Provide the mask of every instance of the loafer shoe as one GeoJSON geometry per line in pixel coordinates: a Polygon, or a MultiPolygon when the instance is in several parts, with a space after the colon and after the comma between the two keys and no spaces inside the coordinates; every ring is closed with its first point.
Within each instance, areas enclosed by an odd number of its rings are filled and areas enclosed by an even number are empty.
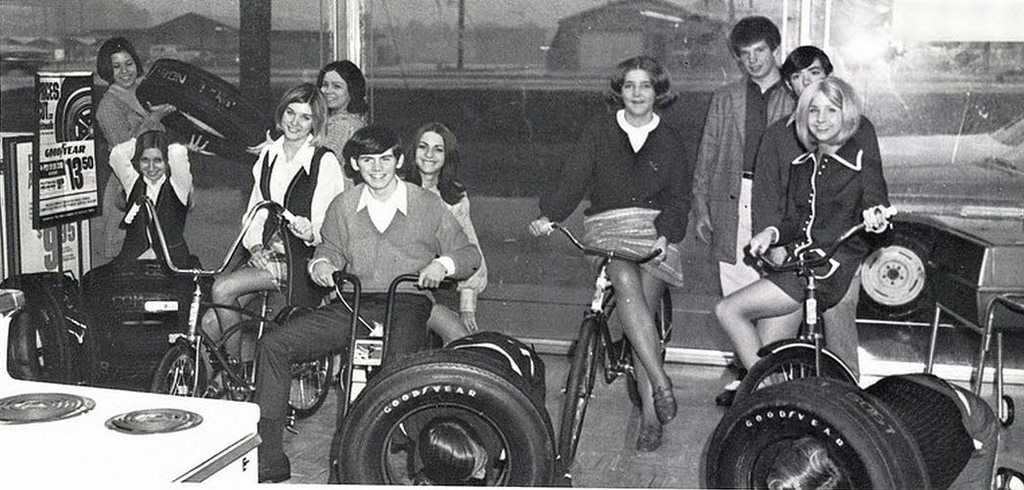
{"type": "Polygon", "coordinates": [[[677,410],[677,406],[672,387],[671,385],[667,387],[658,389],[653,394],[654,409],[658,419],[662,424],[666,424],[670,421],[675,418],[677,410]]]}
{"type": "Polygon", "coordinates": [[[663,431],[661,424],[654,424],[650,425],[642,424],[638,436],[636,447],[639,452],[652,452],[661,447],[663,431]]]}

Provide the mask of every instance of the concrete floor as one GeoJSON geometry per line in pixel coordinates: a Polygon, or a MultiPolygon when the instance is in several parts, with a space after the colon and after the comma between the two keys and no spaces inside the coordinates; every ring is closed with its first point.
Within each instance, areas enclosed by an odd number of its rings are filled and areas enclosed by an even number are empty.
{"type": "MultiPolygon", "coordinates": [[[[638,453],[634,447],[639,426],[639,411],[634,411],[627,395],[625,382],[621,380],[607,386],[599,381],[588,409],[575,465],[573,485],[579,487],[698,488],[703,484],[702,468],[709,438],[724,411],[714,405],[713,398],[731,377],[722,367],[669,363],[666,368],[673,381],[679,409],[677,418],[666,426],[662,447],[653,453],[638,453]]],[[[313,417],[296,422],[297,435],[286,434],[285,444],[292,463],[292,478],[288,483],[324,484],[327,480],[327,454],[334,427],[337,398],[333,391],[325,404],[313,417]]],[[[567,366],[567,356],[543,355],[547,370],[547,406],[557,433],[558,416],[562,400],[561,392],[567,366]]],[[[1003,436],[998,462],[1024,470],[1024,422],[1017,422],[1003,436]]],[[[1024,400],[1024,386],[1009,386],[1008,393],[1018,400],[1024,400]]]]}

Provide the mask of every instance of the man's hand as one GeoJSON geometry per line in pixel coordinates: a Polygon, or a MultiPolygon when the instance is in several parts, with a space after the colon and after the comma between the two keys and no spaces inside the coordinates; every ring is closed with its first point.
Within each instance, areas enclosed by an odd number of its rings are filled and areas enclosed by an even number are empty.
{"type": "Polygon", "coordinates": [[[320,260],[313,265],[310,276],[315,283],[323,287],[334,287],[333,273],[339,270],[339,269],[329,262],[324,260],[320,260]]]}
{"type": "Polygon", "coordinates": [[[419,271],[419,278],[417,283],[419,287],[431,289],[438,287],[446,275],[446,269],[439,261],[435,260],[429,263],[429,264],[419,271]]]}
{"type": "Polygon", "coordinates": [[[313,227],[309,219],[301,216],[293,216],[288,222],[287,228],[297,237],[307,242],[312,242],[314,237],[313,232],[313,227]]]}
{"type": "Polygon", "coordinates": [[[709,245],[713,234],[713,229],[710,218],[709,210],[706,202],[701,198],[694,197],[693,208],[696,220],[696,230],[699,239],[709,245]]]}
{"type": "Polygon", "coordinates": [[[548,236],[553,230],[553,226],[550,220],[545,215],[531,222],[528,229],[533,236],[548,236]]]}

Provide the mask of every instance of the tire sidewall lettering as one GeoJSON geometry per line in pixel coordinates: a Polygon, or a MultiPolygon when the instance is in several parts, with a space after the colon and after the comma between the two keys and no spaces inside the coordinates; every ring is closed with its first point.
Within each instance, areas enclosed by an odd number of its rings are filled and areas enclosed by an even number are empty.
{"type": "Polygon", "coordinates": [[[433,384],[410,390],[395,397],[386,404],[383,409],[383,413],[388,414],[396,410],[404,404],[426,395],[454,395],[472,398],[476,398],[478,394],[476,389],[455,384],[445,383],[443,384],[433,384]]]}
{"type": "Polygon", "coordinates": [[[744,428],[754,430],[762,430],[766,427],[770,429],[772,425],[787,424],[805,425],[810,428],[812,432],[819,435],[833,444],[839,447],[845,446],[845,442],[841,434],[815,414],[799,409],[789,408],[767,407],[746,416],[741,424],[744,428]]]}

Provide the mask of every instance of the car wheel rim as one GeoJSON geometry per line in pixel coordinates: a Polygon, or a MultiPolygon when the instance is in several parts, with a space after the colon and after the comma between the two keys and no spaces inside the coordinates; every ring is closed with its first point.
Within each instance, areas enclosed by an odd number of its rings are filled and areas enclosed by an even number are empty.
{"type": "Polygon", "coordinates": [[[880,249],[871,254],[864,262],[861,272],[862,287],[872,300],[880,304],[888,306],[897,306],[909,303],[916,299],[924,289],[926,274],[923,262],[915,252],[907,248],[895,245],[880,249]]]}

